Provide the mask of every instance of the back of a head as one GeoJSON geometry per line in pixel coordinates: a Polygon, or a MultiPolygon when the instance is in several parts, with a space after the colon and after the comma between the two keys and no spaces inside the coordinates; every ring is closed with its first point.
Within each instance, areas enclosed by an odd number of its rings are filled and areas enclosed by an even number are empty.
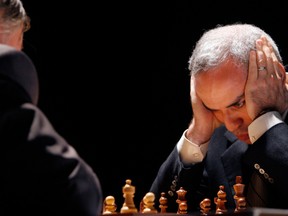
{"type": "MultiPolygon", "coordinates": [[[[7,81],[14,84],[18,86],[22,91],[30,99],[25,102],[30,102],[37,106],[39,92],[39,88],[38,77],[36,69],[31,59],[23,52],[18,50],[13,47],[4,44],[0,44],[0,81],[7,81]]],[[[1,95],[5,94],[9,94],[9,92],[1,92],[1,95]]]]}
{"type": "Polygon", "coordinates": [[[273,39],[265,32],[261,29],[251,24],[244,24],[236,23],[230,25],[220,26],[220,25],[213,29],[206,31],[197,43],[195,48],[189,61],[189,67],[191,74],[195,75],[200,71],[206,71],[209,69],[217,67],[228,59],[232,57],[235,61],[235,63],[243,65],[248,68],[249,59],[249,55],[250,51],[256,49],[256,40],[260,38],[264,34],[273,47],[276,55],[279,61],[282,62],[282,58],[281,57],[277,46],[273,39]]]}
{"type": "Polygon", "coordinates": [[[20,45],[17,45],[19,49],[21,49],[22,41],[22,34],[30,28],[30,19],[28,15],[27,15],[22,3],[21,0],[0,0],[0,43],[11,45],[15,44],[16,42],[11,43],[11,41],[13,37],[17,37],[17,38],[13,40],[19,40],[20,45]],[[16,36],[14,35],[17,34],[16,36]]]}

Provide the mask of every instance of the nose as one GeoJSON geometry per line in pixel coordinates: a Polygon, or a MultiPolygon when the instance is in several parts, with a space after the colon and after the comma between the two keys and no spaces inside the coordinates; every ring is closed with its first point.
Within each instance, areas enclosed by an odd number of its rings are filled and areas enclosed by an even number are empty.
{"type": "Polygon", "coordinates": [[[227,129],[232,132],[236,131],[239,127],[240,129],[241,123],[242,125],[243,119],[238,115],[237,114],[237,113],[229,111],[230,110],[226,110],[223,114],[224,119],[224,123],[227,129]]]}

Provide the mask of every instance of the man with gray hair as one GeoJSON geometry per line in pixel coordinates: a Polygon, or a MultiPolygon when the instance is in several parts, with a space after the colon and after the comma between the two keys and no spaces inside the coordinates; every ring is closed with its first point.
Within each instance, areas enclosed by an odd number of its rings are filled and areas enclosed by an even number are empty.
{"type": "Polygon", "coordinates": [[[187,192],[187,203],[189,211],[199,211],[199,204],[203,199],[208,198],[213,202],[211,208],[215,210],[217,206],[214,201],[220,186],[224,188],[226,195],[224,202],[228,210],[234,210],[237,204],[233,187],[236,182],[237,176],[241,176],[245,189],[244,193],[248,207],[288,208],[288,187],[286,187],[288,178],[288,92],[286,84],[286,73],[278,47],[271,37],[261,29],[251,24],[236,23],[231,25],[217,26],[213,29],[206,31],[196,44],[189,61],[190,77],[190,92],[193,114],[192,121],[167,159],[161,166],[150,190],[159,196],[163,191],[167,194],[169,202],[167,211],[173,212],[177,211],[177,191],[182,186],[187,192]]]}

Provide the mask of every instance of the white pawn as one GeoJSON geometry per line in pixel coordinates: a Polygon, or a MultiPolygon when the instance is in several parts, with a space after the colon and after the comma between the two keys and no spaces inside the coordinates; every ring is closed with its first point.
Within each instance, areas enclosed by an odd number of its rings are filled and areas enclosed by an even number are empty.
{"type": "Polygon", "coordinates": [[[154,206],[155,202],[154,203],[155,197],[154,193],[150,192],[149,192],[144,196],[143,201],[144,208],[142,212],[143,213],[157,213],[157,211],[154,206]]]}
{"type": "Polygon", "coordinates": [[[108,214],[115,214],[116,212],[117,206],[115,202],[115,198],[112,196],[107,196],[104,201],[103,207],[104,207],[103,211],[103,215],[108,214]]]}

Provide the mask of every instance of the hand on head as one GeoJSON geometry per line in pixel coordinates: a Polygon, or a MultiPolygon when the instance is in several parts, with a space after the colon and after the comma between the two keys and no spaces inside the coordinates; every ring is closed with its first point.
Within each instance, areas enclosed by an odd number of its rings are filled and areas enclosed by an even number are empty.
{"type": "Polygon", "coordinates": [[[193,118],[186,135],[188,139],[191,137],[194,137],[189,140],[191,141],[196,144],[202,144],[210,140],[212,134],[216,128],[220,126],[221,123],[218,120],[214,115],[213,112],[205,107],[202,101],[198,96],[195,90],[195,84],[196,86],[195,77],[191,75],[190,86],[190,95],[193,113],[193,118]]]}
{"type": "Polygon", "coordinates": [[[245,90],[245,96],[247,111],[251,119],[253,120],[259,116],[267,111],[274,110],[283,113],[287,109],[288,105],[288,93],[287,88],[285,83],[287,79],[284,66],[280,63],[276,57],[272,47],[264,36],[256,41],[256,50],[250,51],[249,68],[248,75],[245,90]]]}

